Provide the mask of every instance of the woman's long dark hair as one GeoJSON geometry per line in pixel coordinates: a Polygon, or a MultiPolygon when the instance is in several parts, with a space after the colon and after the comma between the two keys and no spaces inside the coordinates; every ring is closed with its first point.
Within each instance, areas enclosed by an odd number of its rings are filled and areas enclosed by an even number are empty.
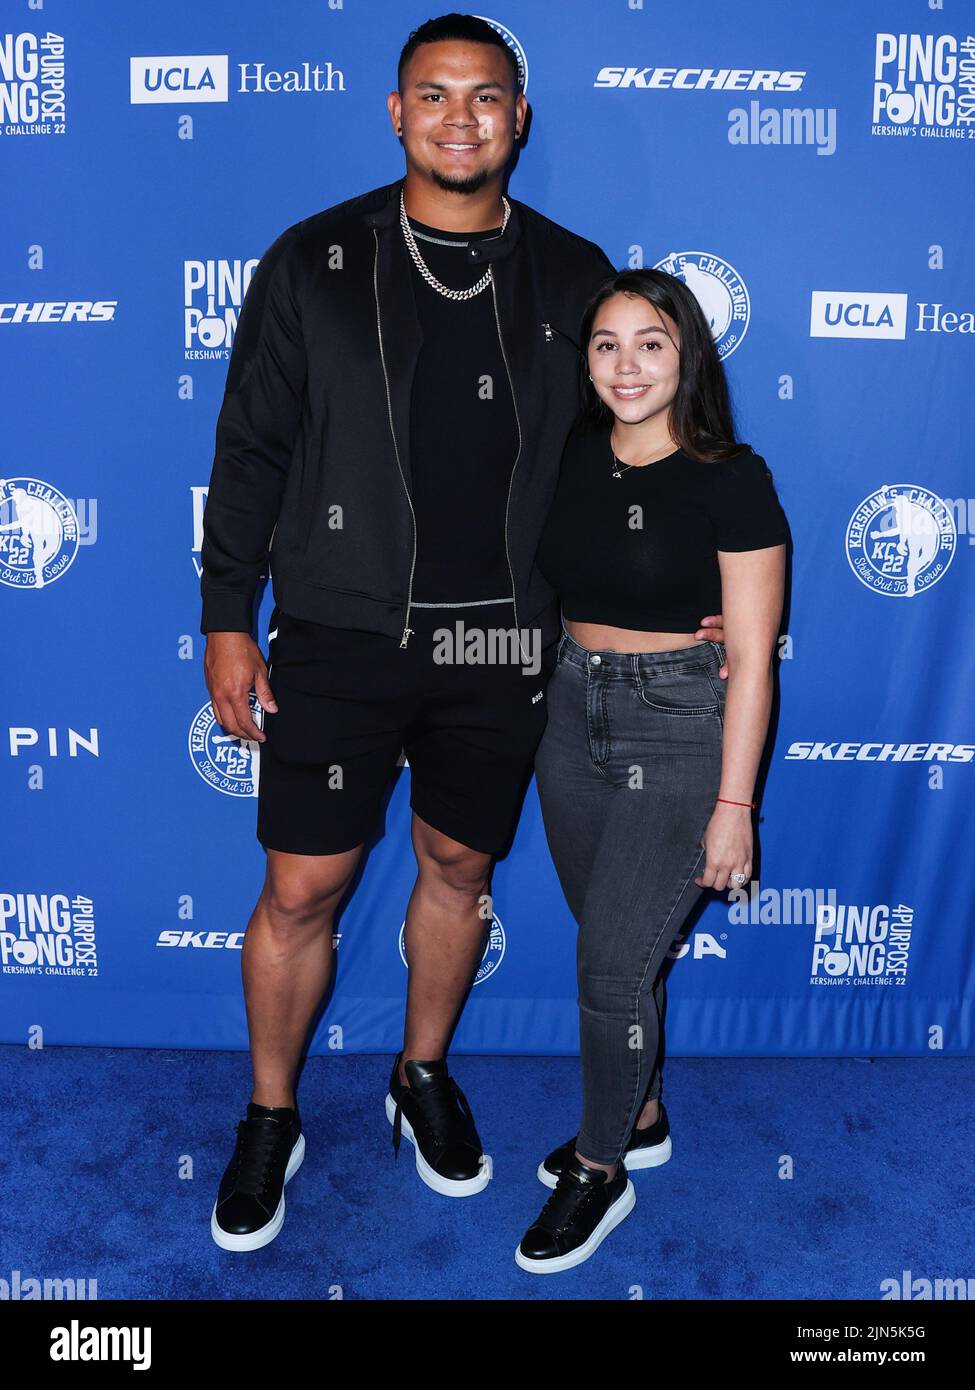
{"type": "Polygon", "coordinates": [[[596,314],[603,303],[617,293],[638,294],[677,324],[680,344],[679,384],[670,408],[671,431],[680,448],[696,460],[712,462],[724,459],[750,446],[737,441],[733,412],[726,377],[709,325],[693,292],[681,279],[653,268],[619,271],[594,293],[584,309],[580,329],[580,408],[577,423],[594,427],[610,422],[614,415],[589,381],[588,349],[596,314]]]}

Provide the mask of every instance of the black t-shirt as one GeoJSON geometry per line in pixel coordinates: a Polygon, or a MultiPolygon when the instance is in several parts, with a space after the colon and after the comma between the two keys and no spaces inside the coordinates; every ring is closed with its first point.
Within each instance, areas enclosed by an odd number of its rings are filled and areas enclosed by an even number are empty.
{"type": "MultiPolygon", "coordinates": [[[[417,542],[412,595],[414,603],[461,603],[511,598],[512,584],[505,548],[504,523],[510,477],[518,449],[518,429],[507,372],[501,350],[490,284],[467,301],[449,300],[425,281],[411,259],[413,291],[424,339],[415,371],[411,398],[410,459],[417,542]]],[[[468,263],[462,252],[471,239],[499,234],[501,227],[467,234],[437,229],[410,218],[420,253],[433,275],[450,289],[469,289],[485,272],[485,266],[468,263]]]]}
{"type": "Polygon", "coordinates": [[[611,420],[594,428],[574,427],[566,442],[558,484],[535,559],[542,573],[559,592],[564,619],[645,631],[694,632],[704,615],[722,612],[718,551],[748,551],[786,542],[789,530],[764,460],[747,448],[730,459],[712,463],[696,461],[680,450],[646,465],[624,469],[618,479],[612,476],[611,420]]]}

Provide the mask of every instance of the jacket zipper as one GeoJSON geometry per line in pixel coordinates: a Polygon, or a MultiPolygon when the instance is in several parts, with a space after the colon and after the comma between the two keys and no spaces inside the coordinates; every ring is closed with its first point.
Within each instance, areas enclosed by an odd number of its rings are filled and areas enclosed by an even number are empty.
{"type": "Polygon", "coordinates": [[[541,325],[544,329],[546,341],[550,343],[554,341],[554,333],[558,333],[562,337],[575,349],[577,353],[581,353],[581,350],[572,337],[557,327],[553,331],[553,327],[550,323],[542,321],[541,325]]]}
{"type": "Polygon", "coordinates": [[[521,645],[521,634],[518,620],[516,591],[508,541],[508,520],[513,480],[522,449],[522,434],[514,386],[500,324],[494,276],[492,272],[491,285],[492,297],[499,341],[509,383],[518,433],[518,449],[509,480],[509,486],[505,517],[505,545],[506,555],[512,587],[512,593],[515,627],[523,660],[528,664],[528,660],[521,645]]]}
{"type": "Polygon", "coordinates": [[[374,295],[376,302],[377,326],[381,359],[385,385],[389,423],[399,470],[410,508],[413,525],[413,553],[411,563],[405,620],[405,624],[399,645],[401,649],[407,647],[409,636],[414,630],[408,626],[411,605],[412,591],[416,554],[416,519],[412,501],[402,468],[393,421],[389,383],[384,354],[378,288],[378,269],[379,247],[378,229],[373,228],[376,245],[374,265],[374,295]]]}

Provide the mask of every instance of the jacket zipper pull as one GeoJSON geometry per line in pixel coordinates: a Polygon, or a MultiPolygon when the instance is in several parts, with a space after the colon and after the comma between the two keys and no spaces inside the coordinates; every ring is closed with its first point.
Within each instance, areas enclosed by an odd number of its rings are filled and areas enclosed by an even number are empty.
{"type": "Polygon", "coordinates": [[[409,636],[415,631],[407,626],[404,629],[401,640],[399,645],[401,649],[407,647],[409,636]]]}
{"type": "Polygon", "coordinates": [[[554,337],[550,324],[543,321],[542,326],[545,332],[546,341],[550,342],[554,341],[554,337]]]}

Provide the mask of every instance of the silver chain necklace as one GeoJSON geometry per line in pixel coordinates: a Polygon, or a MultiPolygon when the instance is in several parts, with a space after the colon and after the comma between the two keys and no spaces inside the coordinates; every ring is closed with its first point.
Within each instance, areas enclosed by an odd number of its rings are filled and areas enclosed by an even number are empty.
{"type": "MultiPolygon", "coordinates": [[[[633,468],[640,468],[658,460],[652,459],[644,460],[637,464],[628,464],[618,458],[612,446],[612,441],[610,436],[610,447],[613,460],[612,477],[619,479],[622,475],[623,471],[633,468]]],[[[664,455],[661,457],[667,457],[670,455],[664,455]]]]}
{"type": "MultiPolygon", "coordinates": [[[[472,286],[463,290],[458,290],[447,287],[435,277],[426,264],[420,252],[406,213],[404,195],[401,189],[400,202],[400,222],[406,244],[414,263],[424,280],[435,290],[445,297],[454,300],[466,301],[480,293],[493,281],[493,267],[489,266],[484,275],[472,286]]],[[[501,194],[504,207],[504,217],[500,235],[504,233],[511,211],[510,204],[505,196],[501,194]]]]}

